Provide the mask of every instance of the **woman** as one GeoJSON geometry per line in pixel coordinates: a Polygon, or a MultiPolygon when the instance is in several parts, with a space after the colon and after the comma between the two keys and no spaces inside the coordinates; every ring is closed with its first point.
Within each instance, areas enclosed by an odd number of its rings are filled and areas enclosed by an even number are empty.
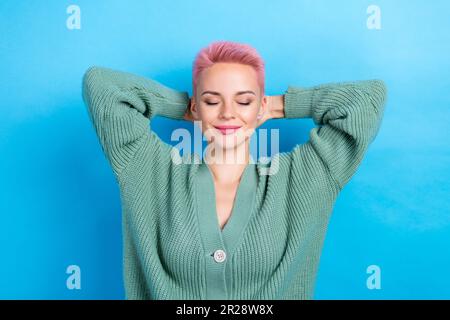
{"type": "Polygon", "coordinates": [[[125,72],[102,67],[90,67],[83,77],[83,97],[100,142],[120,187],[124,243],[124,279],[127,299],[312,299],[317,268],[329,218],[337,195],[355,172],[380,126],[385,104],[386,88],[382,80],[371,80],[323,84],[308,88],[290,86],[282,96],[264,96],[264,63],[256,51],[248,45],[225,41],[218,41],[201,50],[194,63],[192,99],[187,92],[176,91],[153,80],[125,72]],[[278,153],[267,163],[252,160],[249,153],[249,138],[256,128],[269,118],[311,118],[318,125],[310,131],[308,143],[297,145],[289,152],[278,153]],[[177,149],[162,141],[149,127],[155,115],[178,119],[197,121],[208,144],[203,160],[183,154],[183,161],[174,161],[177,149]]]}

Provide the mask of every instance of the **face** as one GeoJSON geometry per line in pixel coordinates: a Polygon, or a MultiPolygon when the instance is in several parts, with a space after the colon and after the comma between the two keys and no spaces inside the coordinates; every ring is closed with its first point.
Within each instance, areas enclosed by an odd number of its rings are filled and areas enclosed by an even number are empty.
{"type": "Polygon", "coordinates": [[[267,99],[263,94],[257,82],[257,77],[256,72],[251,66],[234,63],[217,63],[203,71],[200,75],[198,80],[197,91],[191,102],[191,111],[194,119],[201,122],[202,126],[201,131],[209,143],[213,142],[215,148],[230,149],[236,148],[240,146],[251,137],[259,122],[257,117],[258,113],[262,114],[266,107],[267,99]]]}

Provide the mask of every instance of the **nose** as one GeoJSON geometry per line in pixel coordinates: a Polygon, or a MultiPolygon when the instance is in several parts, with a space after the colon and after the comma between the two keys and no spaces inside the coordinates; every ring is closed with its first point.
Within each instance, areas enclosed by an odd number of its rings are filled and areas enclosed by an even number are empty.
{"type": "Polygon", "coordinates": [[[231,119],[235,118],[235,114],[234,109],[231,103],[225,103],[222,108],[220,114],[220,118],[225,119],[231,119]]]}

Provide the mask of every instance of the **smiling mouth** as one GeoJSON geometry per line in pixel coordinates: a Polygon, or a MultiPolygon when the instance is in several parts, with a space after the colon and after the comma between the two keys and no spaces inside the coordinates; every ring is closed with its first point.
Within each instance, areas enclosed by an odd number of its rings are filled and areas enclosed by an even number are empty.
{"type": "Polygon", "coordinates": [[[237,131],[237,130],[241,128],[241,126],[213,126],[217,129],[224,135],[232,134],[237,131]]]}

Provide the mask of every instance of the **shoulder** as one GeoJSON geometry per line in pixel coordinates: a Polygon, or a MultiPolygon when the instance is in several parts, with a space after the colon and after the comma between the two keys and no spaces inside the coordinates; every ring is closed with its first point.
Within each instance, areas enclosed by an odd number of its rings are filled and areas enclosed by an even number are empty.
{"type": "Polygon", "coordinates": [[[267,179],[277,180],[286,185],[288,191],[299,192],[301,190],[313,193],[319,192],[327,192],[336,195],[340,190],[326,166],[314,150],[310,142],[296,145],[291,151],[281,152],[274,156],[268,164],[261,165],[260,171],[267,174],[267,179]]]}

